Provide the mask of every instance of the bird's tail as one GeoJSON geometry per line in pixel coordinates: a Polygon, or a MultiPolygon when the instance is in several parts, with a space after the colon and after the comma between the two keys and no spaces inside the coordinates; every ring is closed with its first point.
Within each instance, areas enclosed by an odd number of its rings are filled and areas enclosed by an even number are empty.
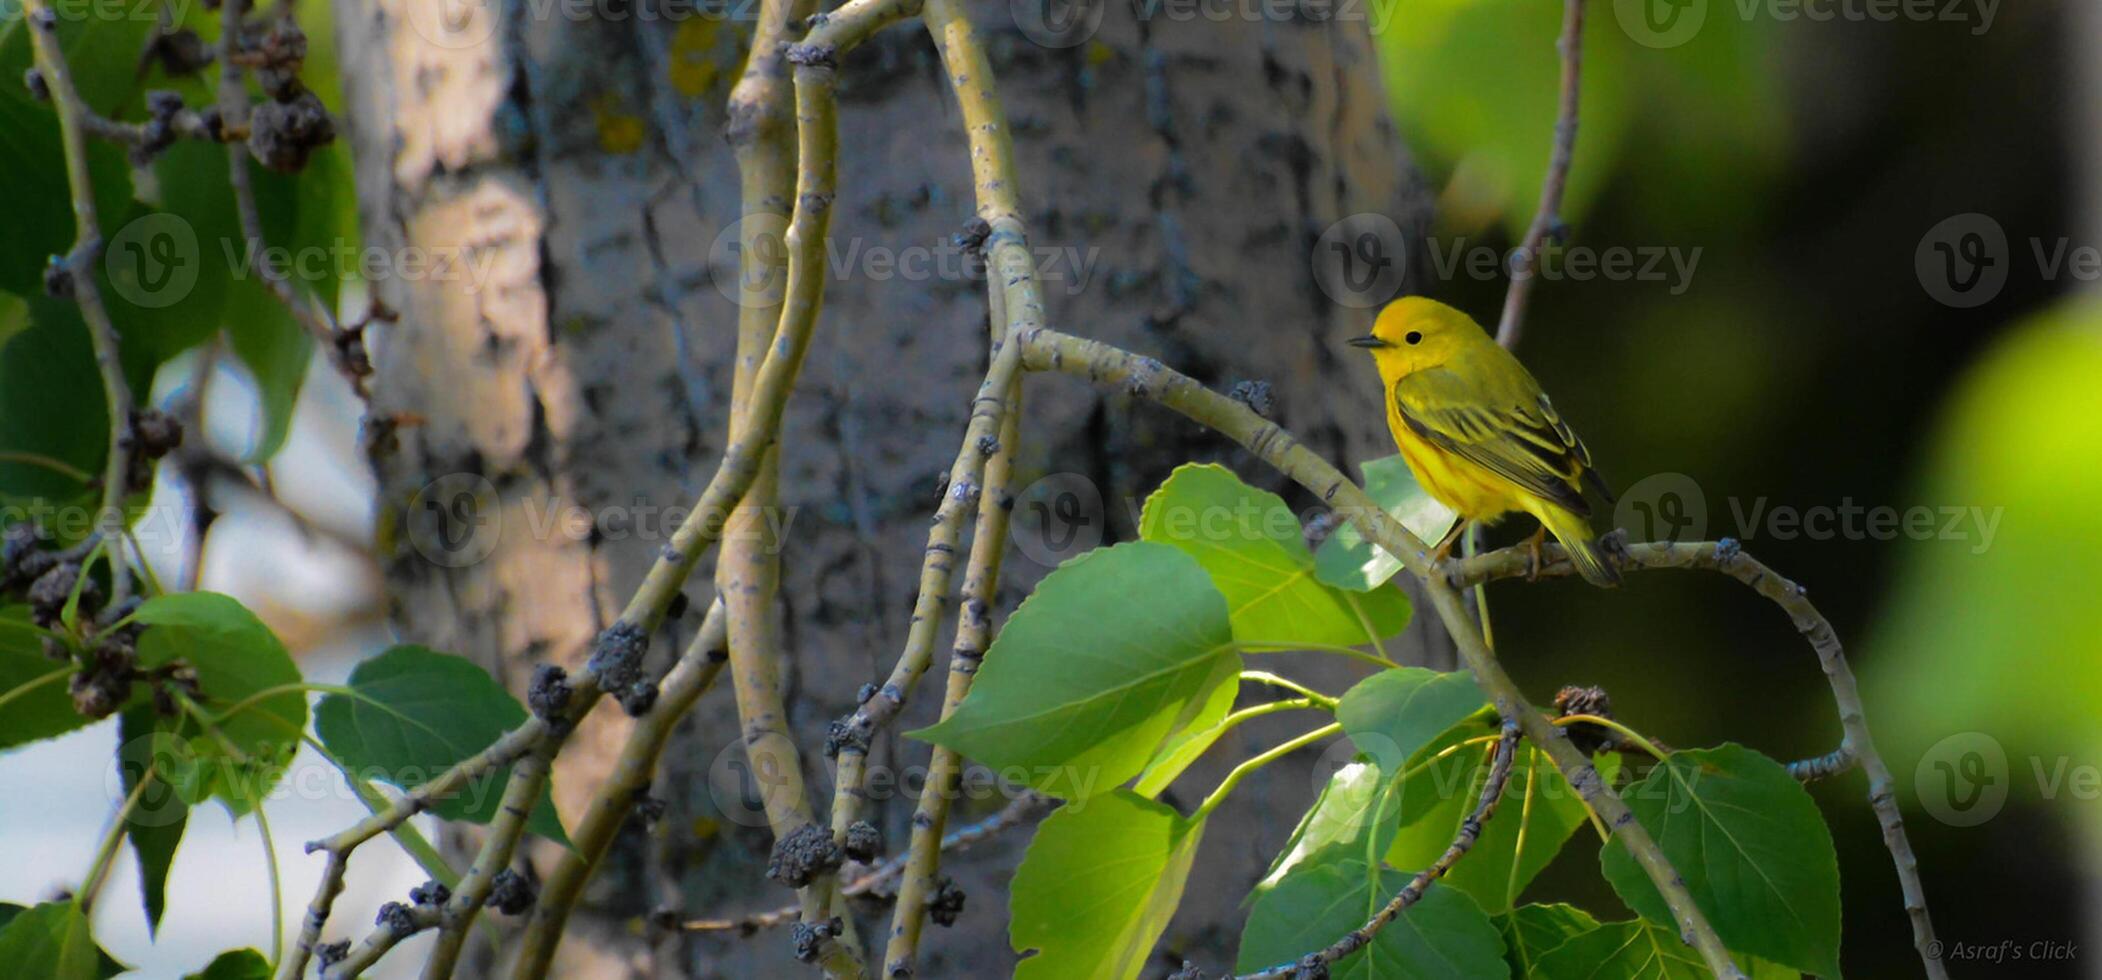
{"type": "Polygon", "coordinates": [[[1586,518],[1569,511],[1555,507],[1544,507],[1536,516],[1564,547],[1577,571],[1588,583],[1603,588],[1617,587],[1621,580],[1619,573],[1605,552],[1586,518]]]}

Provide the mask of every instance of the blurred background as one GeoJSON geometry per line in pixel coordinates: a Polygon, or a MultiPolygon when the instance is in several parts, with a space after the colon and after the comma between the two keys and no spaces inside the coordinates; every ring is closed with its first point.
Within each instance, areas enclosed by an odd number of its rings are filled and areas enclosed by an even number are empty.
{"type": "MultiPolygon", "coordinates": [[[[1938,929],[1947,944],[2078,944],[2072,960],[1949,964],[1956,976],[2102,976],[2095,902],[2101,895],[2102,634],[2092,618],[2102,579],[2085,557],[2102,539],[2102,319],[2093,264],[2102,233],[2102,7],[2092,3],[1937,4],[1920,16],[1855,4],[1591,3],[1580,134],[1569,194],[1570,252],[1663,251],[1658,279],[1542,278],[1521,352],[1624,496],[1615,516],[1636,537],[1730,537],[1805,587],[1848,645],[1879,745],[1896,774],[1938,929]]],[[[1828,752],[1839,736],[1827,687],[1809,648],[1770,604],[1718,576],[1641,575],[1609,603],[1575,587],[1508,587],[1492,595],[1500,649],[1517,677],[1605,685],[1622,717],[1674,745],[1741,741],[1782,759],[1828,752]]],[[[1555,22],[1537,2],[1403,4],[1382,38],[1394,109],[1440,200],[1431,250],[1513,242],[1535,207],[1551,128],[1555,22]]],[[[1895,878],[1857,774],[1816,785],[1842,859],[1849,975],[1917,976],[1895,878]]],[[[1425,256],[1425,291],[1492,320],[1504,282],[1442,273],[1425,256]]],[[[1611,903],[1586,854],[1568,848],[1545,887],[1583,904],[1611,903]]]]}
{"type": "MultiPolygon", "coordinates": [[[[2102,976],[2102,633],[2095,618],[2102,582],[2090,559],[2102,541],[2102,4],[2083,2],[1786,3],[1779,0],[1592,0],[1580,136],[1567,204],[1568,246],[1545,257],[1521,353],[1624,495],[1616,519],[1636,537],[1729,537],[1805,586],[1849,646],[1878,742],[1895,771],[1940,934],[1949,944],[2076,944],[2069,960],[1950,965],[1958,975],[2102,976]]],[[[1621,717],[1672,746],[1738,741],[1785,760],[1829,752],[1840,733],[1814,656],[1774,607],[1720,576],[1638,575],[1609,602],[1568,583],[1501,586],[1490,593],[1507,665],[1540,697],[1564,682],[1604,685],[1621,717]]],[[[1427,240],[1407,254],[1419,290],[1492,321],[1504,295],[1503,256],[1533,214],[1552,128],[1559,4],[1548,0],[1412,0],[1373,8],[1393,112],[1437,205],[1427,240]]],[[[230,592],[264,615],[317,679],[332,680],[388,639],[371,542],[372,485],[355,446],[352,403],[332,371],[311,370],[285,450],[261,470],[278,501],[229,491],[202,554],[200,586],[230,592]]],[[[170,882],[171,912],[156,946],[131,901],[101,903],[96,932],[117,957],[159,977],[197,968],[218,948],[267,941],[267,887],[253,822],[232,827],[216,809],[198,811],[170,882]]],[[[17,857],[0,870],[0,900],[33,902],[80,873],[109,807],[111,724],[0,755],[0,802],[0,833],[17,857]]],[[[1857,773],[1816,785],[1843,862],[1848,973],[1860,977],[1916,975],[1896,882],[1857,773]]],[[[358,811],[346,794],[309,793],[271,803],[289,922],[312,887],[298,845],[358,811]]],[[[237,459],[256,434],[256,392],[235,362],[211,366],[207,432],[237,459]]],[[[1569,847],[1541,883],[1540,897],[1615,908],[1589,847],[1569,847]]],[[[422,878],[404,857],[385,867],[374,854],[358,862],[344,908],[367,908],[422,878]]],[[[328,99],[326,3],[301,4],[317,50],[308,78],[328,99]]],[[[174,399],[195,375],[192,361],[165,366],[157,396],[174,399]]],[[[188,542],[169,540],[156,557],[168,576],[193,559],[188,542]]],[[[111,890],[133,888],[128,853],[111,890]]]]}

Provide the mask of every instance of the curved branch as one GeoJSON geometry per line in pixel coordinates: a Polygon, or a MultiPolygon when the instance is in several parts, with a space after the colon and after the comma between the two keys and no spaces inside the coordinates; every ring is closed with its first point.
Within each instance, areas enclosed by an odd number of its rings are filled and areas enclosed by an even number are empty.
{"type": "Polygon", "coordinates": [[[663,679],[657,705],[632,729],[610,773],[594,794],[583,817],[570,834],[572,844],[544,882],[512,973],[519,979],[545,975],[576,900],[610,848],[615,835],[637,802],[648,793],[658,760],[681,719],[718,678],[726,662],[726,614],[720,601],[712,605],[698,633],[663,679]]]}
{"type": "Polygon", "coordinates": [[[1450,870],[1477,842],[1483,827],[1497,809],[1507,786],[1520,733],[1516,725],[1507,722],[1502,729],[1478,803],[1472,812],[1463,821],[1447,850],[1420,872],[1361,927],[1347,934],[1329,946],[1300,960],[1235,978],[1239,980],[1285,980],[1290,977],[1320,974],[1312,967],[1332,964],[1371,943],[1377,933],[1419,900],[1430,886],[1450,870]]]}
{"type": "MultiPolygon", "coordinates": [[[[1734,538],[1715,542],[1658,542],[1627,545],[1618,565],[1625,569],[1683,568],[1715,571],[1740,581],[1779,606],[1815,650],[1837,705],[1843,736],[1840,747],[1828,755],[1790,765],[1791,775],[1807,780],[1836,774],[1857,760],[1868,777],[1870,802],[1878,818],[1885,845],[1895,864],[1916,947],[1929,978],[1946,978],[1946,969],[1934,953],[1938,946],[1918,870],[1918,860],[1910,845],[1896,799],[1894,778],[1873,744],[1855,678],[1834,628],[1807,598],[1807,590],[1750,556],[1734,538]]],[[[1540,567],[1535,569],[1527,547],[1508,548],[1449,564],[1444,579],[1456,587],[1498,579],[1534,575],[1565,575],[1574,573],[1563,548],[1551,543],[1542,549],[1540,567]]]]}
{"type": "Polygon", "coordinates": [[[401,922],[391,921],[384,915],[373,931],[341,960],[326,965],[321,972],[322,980],[347,980],[358,976],[371,967],[403,940],[438,925],[441,917],[440,910],[436,906],[418,905],[408,907],[401,922]]]}
{"type": "Polygon", "coordinates": [[[1557,45],[1561,60],[1559,106],[1550,158],[1536,213],[1512,258],[1509,284],[1495,339],[1505,348],[1515,348],[1521,338],[1523,317],[1539,263],[1539,251],[1550,237],[1560,238],[1567,233],[1559,213],[1573,158],[1579,118],[1583,28],[1585,12],[1585,0],[1565,0],[1564,21],[1557,45]]]}
{"type": "Polygon", "coordinates": [[[1657,887],[1680,930],[1719,977],[1741,979],[1744,975],[1653,838],[1600,776],[1595,767],[1547,717],[1532,707],[1489,649],[1455,587],[1431,560],[1426,546],[1337,469],[1279,427],[1238,402],[1210,390],[1154,359],[1047,329],[1035,329],[1020,336],[1027,367],[1082,377],[1104,388],[1155,401],[1231,438],[1330,505],[1372,542],[1401,561],[1417,577],[1476,680],[1505,720],[1518,724],[1527,738],[1546,752],[1577,793],[1606,824],[1657,887]]]}

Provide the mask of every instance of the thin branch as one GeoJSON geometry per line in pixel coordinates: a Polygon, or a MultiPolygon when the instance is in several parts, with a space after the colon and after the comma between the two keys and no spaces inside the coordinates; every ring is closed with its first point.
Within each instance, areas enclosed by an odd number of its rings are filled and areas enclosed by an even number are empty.
{"type": "MultiPolygon", "coordinates": [[[[1834,628],[1807,598],[1807,590],[1770,569],[1747,553],[1733,538],[1717,542],[1659,542],[1628,545],[1617,564],[1624,569],[1687,568],[1721,572],[1747,585],[1782,608],[1816,653],[1836,702],[1843,733],[1840,747],[1828,755],[1789,766],[1798,780],[1833,775],[1857,760],[1868,777],[1870,800],[1896,868],[1916,945],[1929,978],[1946,978],[1946,969],[1932,951],[1939,949],[1918,871],[1918,862],[1906,835],[1891,773],[1873,744],[1855,678],[1834,628]]],[[[1536,569],[1526,547],[1504,549],[1453,564],[1444,576],[1455,585],[1528,575],[1567,575],[1574,571],[1560,545],[1550,544],[1542,550],[1540,567],[1536,569]]]]}
{"type": "Polygon", "coordinates": [[[1571,745],[1564,734],[1530,704],[1487,646],[1453,584],[1431,560],[1426,546],[1344,475],[1278,426],[1238,402],[1210,390],[1154,359],[1047,329],[1037,329],[1020,336],[1029,369],[1062,372],[1087,379],[1098,386],[1158,402],[1232,439],[1334,508],[1368,539],[1398,559],[1419,580],[1474,677],[1505,720],[1517,722],[1526,737],[1547,752],[1567,780],[1656,884],[1680,931],[1719,977],[1740,978],[1744,976],[1653,838],[1600,776],[1591,761],[1571,745]]]}
{"type": "Polygon", "coordinates": [[[532,809],[543,789],[561,741],[552,738],[544,740],[516,766],[474,861],[441,909],[438,938],[422,972],[424,980],[440,980],[451,975],[464,948],[470,926],[495,886],[498,874],[508,869],[525,829],[532,809]]]}
{"type": "Polygon", "coordinates": [[[594,794],[581,821],[570,832],[572,845],[545,880],[513,970],[513,977],[525,978],[545,975],[582,887],[596,870],[633,807],[648,794],[659,758],[682,718],[719,677],[726,662],[726,614],[721,602],[712,604],[697,634],[663,680],[657,705],[632,729],[609,775],[594,794]]]}
{"type": "MultiPolygon", "coordinates": [[[[229,180],[243,237],[256,257],[255,266],[271,291],[327,355],[330,362],[362,399],[370,397],[365,383],[372,370],[362,357],[354,357],[333,319],[332,311],[323,311],[301,294],[284,272],[268,261],[263,230],[249,169],[249,148],[241,141],[228,142],[229,180]]],[[[221,75],[217,93],[221,117],[227,127],[246,133],[250,120],[250,101],[245,80],[244,60],[237,49],[244,34],[245,17],[251,5],[249,0],[223,0],[221,10],[221,75]]]]}
{"type": "MultiPolygon", "coordinates": [[[[964,582],[941,717],[946,719],[961,705],[993,640],[992,620],[1012,505],[1012,462],[1020,437],[1020,376],[1008,386],[1003,420],[983,473],[983,489],[964,582]]],[[[887,978],[912,975],[930,898],[937,892],[943,831],[963,764],[960,754],[945,745],[931,750],[928,778],[912,819],[906,874],[899,891],[883,961],[887,978]]],[[[988,321],[996,344],[1014,328],[1006,316],[1005,285],[988,278],[988,321]]]]}
{"type": "Polygon", "coordinates": [[[1790,775],[1802,782],[1811,782],[1833,777],[1852,770],[1859,764],[1859,759],[1850,747],[1844,745],[1822,756],[1799,760],[1786,764],[1790,775]]]}
{"type": "MultiPolygon", "coordinates": [[[[934,633],[939,627],[952,549],[961,524],[961,509],[975,504],[977,513],[941,716],[947,718],[964,700],[993,638],[992,620],[1011,509],[1011,468],[1020,433],[1019,332],[1042,321],[1042,300],[1032,260],[1021,247],[1012,142],[987,55],[960,2],[929,0],[922,18],[953,83],[974,165],[980,218],[1005,230],[1011,223],[1017,234],[989,241],[988,312],[992,358],[948,484],[950,491],[937,511],[907,646],[888,684],[870,701],[895,713],[930,659],[934,633]],[[973,469],[982,485],[972,489],[973,469]]],[[[883,959],[886,977],[907,977],[913,973],[931,897],[937,892],[942,836],[963,760],[956,751],[939,745],[931,751],[929,777],[913,818],[906,866],[883,959]]],[[[843,786],[856,746],[865,751],[868,737],[885,719],[871,717],[868,730],[853,728],[848,727],[854,738],[839,755],[843,786]]],[[[835,798],[834,832],[844,828],[840,806],[852,798],[835,798]]]]}
{"type": "Polygon", "coordinates": [[[100,295],[96,276],[103,246],[87,154],[85,119],[92,114],[76,89],[56,31],[58,21],[45,0],[24,0],[24,15],[37,69],[48,89],[59,127],[76,228],[75,242],[66,257],[53,259],[54,268],[47,272],[47,282],[72,295],[81,310],[105,392],[109,431],[100,507],[97,514],[98,534],[107,542],[113,594],[107,608],[119,608],[129,591],[129,562],[124,552],[123,503],[128,488],[132,451],[131,418],[133,402],[121,361],[118,334],[100,295]]]}
{"type": "Polygon", "coordinates": [[[1523,317],[1539,263],[1539,251],[1550,237],[1560,240],[1566,233],[1560,210],[1572,161],[1578,129],[1582,52],[1582,36],[1585,12],[1585,0],[1565,0],[1564,19],[1557,46],[1561,59],[1560,101],[1550,158],[1537,211],[1512,259],[1509,284],[1496,338],[1505,348],[1515,348],[1521,338],[1523,317]]]}
{"type": "MultiPolygon", "coordinates": [[[[1036,815],[1049,803],[1048,799],[1034,791],[1024,791],[999,812],[979,822],[950,833],[940,839],[940,849],[945,853],[960,852],[1036,815]]],[[[744,934],[784,925],[795,920],[801,910],[799,905],[788,905],[734,919],[689,919],[678,924],[679,930],[693,932],[738,932],[744,934]]],[[[910,854],[895,856],[843,885],[840,893],[849,897],[879,893],[886,884],[899,878],[906,870],[911,860],[910,854]]]]}
{"type": "Polygon", "coordinates": [[[400,942],[423,931],[437,926],[442,915],[438,907],[430,905],[407,906],[394,904],[382,913],[373,930],[342,959],[324,967],[321,972],[322,980],[348,980],[371,968],[400,942]]]}
{"type": "Polygon", "coordinates": [[[280,964],[276,976],[278,980],[301,980],[309,959],[319,948],[321,934],[329,917],[334,899],[342,892],[347,864],[347,851],[330,850],[327,856],[317,889],[304,917],[300,934],[289,953],[280,964]]]}
{"type": "MultiPolygon", "coordinates": [[[[1005,494],[1004,460],[999,488],[985,482],[990,461],[1017,438],[1006,424],[1019,391],[1020,349],[1012,340],[1019,331],[1042,324],[1043,300],[1017,211],[1011,142],[983,51],[960,7],[946,0],[930,0],[924,18],[942,56],[961,107],[975,173],[979,215],[986,223],[990,289],[999,290],[1004,315],[994,320],[989,366],[973,400],[968,423],[928,534],[913,612],[904,648],[886,681],[828,736],[827,750],[837,757],[831,825],[835,840],[843,843],[865,797],[866,762],[873,736],[895,718],[932,661],[966,514],[989,511],[987,493],[1005,494]]],[[[901,920],[886,953],[888,976],[909,975],[917,947],[921,914],[936,860],[936,830],[916,834],[920,873],[908,878],[900,905],[901,920]]],[[[981,652],[989,638],[990,598],[997,586],[1000,540],[1005,538],[1005,513],[982,519],[968,575],[976,581],[976,622],[960,623],[958,644],[981,652]]],[[[843,28],[836,14],[794,50],[799,98],[809,61],[825,64],[837,55],[826,33],[843,28]]],[[[942,781],[953,781],[957,760],[952,756],[934,772],[942,781]]],[[[921,801],[923,806],[941,806],[927,801],[947,795],[937,791],[921,801]]],[[[876,14],[862,14],[854,22],[879,20],[876,14]]],[[[959,700],[968,682],[953,688],[959,700]]],[[[871,8],[891,12],[892,4],[871,8]]]]}
{"type": "Polygon", "coordinates": [[[1329,946],[1300,960],[1242,976],[1236,980],[1284,980],[1289,977],[1318,974],[1314,967],[1332,964],[1370,944],[1377,933],[1419,900],[1430,886],[1450,870],[1477,842],[1484,826],[1494,813],[1503,797],[1511,773],[1515,749],[1520,733],[1517,725],[1506,723],[1498,740],[1483,789],[1475,808],[1462,822],[1452,842],[1440,856],[1420,872],[1361,927],[1345,935],[1329,946]]]}

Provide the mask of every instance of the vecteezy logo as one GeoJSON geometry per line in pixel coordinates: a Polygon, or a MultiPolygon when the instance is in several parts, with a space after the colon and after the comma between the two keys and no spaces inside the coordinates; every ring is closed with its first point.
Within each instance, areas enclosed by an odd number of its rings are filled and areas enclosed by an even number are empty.
{"type": "Polygon", "coordinates": [[[2011,261],[2007,237],[1999,223],[1988,215],[1974,212],[1956,215],[1939,222],[1922,237],[1915,253],[1915,269],[1922,287],[1937,301],[1954,308],[1972,308],[1992,300],[2005,285],[2011,261]]]}
{"type": "Polygon", "coordinates": [[[754,212],[724,227],[711,243],[708,260],[711,277],[718,291],[740,307],[768,307],[781,305],[785,294],[788,261],[786,237],[789,221],[786,215],[770,212],[754,212]]]}
{"type": "Polygon", "coordinates": [[[1704,23],[1707,11],[1707,0],[1614,0],[1615,16],[1623,31],[1633,40],[1645,46],[1659,49],[1677,47],[1692,39],[1704,23]]]}
{"type": "Polygon", "coordinates": [[[1043,567],[1052,568],[1101,544],[1106,534],[1107,515],[1101,493],[1092,481],[1078,473],[1058,473],[1036,480],[1015,497],[1010,526],[1011,538],[1022,553],[1043,567]]]}
{"type": "Polygon", "coordinates": [[[113,291],[125,300],[142,308],[155,309],[169,307],[187,297],[197,282],[201,262],[197,236],[189,222],[171,213],[152,213],[133,220],[111,237],[104,249],[103,263],[113,291]]]}
{"type": "Polygon", "coordinates": [[[2001,744],[1990,735],[1976,731],[1953,734],[1939,741],[1923,755],[1914,772],[1914,788],[1922,806],[1937,819],[1950,826],[1965,827],[1980,825],[1995,816],[2006,802],[2010,781],[2007,757],[2001,744]]]}
{"type": "Polygon", "coordinates": [[[761,741],[749,752],[745,740],[736,738],[718,752],[712,761],[706,776],[710,800],[725,821],[743,827],[767,827],[769,809],[795,805],[794,792],[800,781],[786,778],[786,767],[794,765],[792,750],[786,755],[778,742],[761,741]]]}
{"type": "Polygon", "coordinates": [[[1388,216],[1378,213],[1357,213],[1331,224],[1316,241],[1311,260],[1312,273],[1325,294],[1337,304],[1354,309],[1379,307],[1399,294],[1406,271],[1406,242],[1398,225],[1388,216]]]}
{"type": "Polygon", "coordinates": [[[481,45],[491,40],[501,25],[500,12],[493,0],[417,0],[406,5],[406,18],[415,34],[434,47],[455,50],[481,45]]]}
{"type": "Polygon", "coordinates": [[[1011,16],[1021,32],[1033,42],[1043,47],[1057,49],[1070,48],[1090,40],[1100,27],[1107,0],[1009,0],[1011,16]]]}
{"type": "Polygon", "coordinates": [[[1667,472],[1649,476],[1629,487],[1622,493],[1614,514],[1615,526],[1626,529],[1634,541],[1671,542],[1697,541],[1706,538],[1707,520],[1704,495],[1697,483],[1687,474],[1667,472]]]}
{"type": "Polygon", "coordinates": [[[417,552],[432,563],[449,568],[467,567],[488,558],[501,539],[501,501],[494,486],[480,475],[456,472],[439,478],[425,485],[412,499],[403,518],[407,538],[417,552]]]}

